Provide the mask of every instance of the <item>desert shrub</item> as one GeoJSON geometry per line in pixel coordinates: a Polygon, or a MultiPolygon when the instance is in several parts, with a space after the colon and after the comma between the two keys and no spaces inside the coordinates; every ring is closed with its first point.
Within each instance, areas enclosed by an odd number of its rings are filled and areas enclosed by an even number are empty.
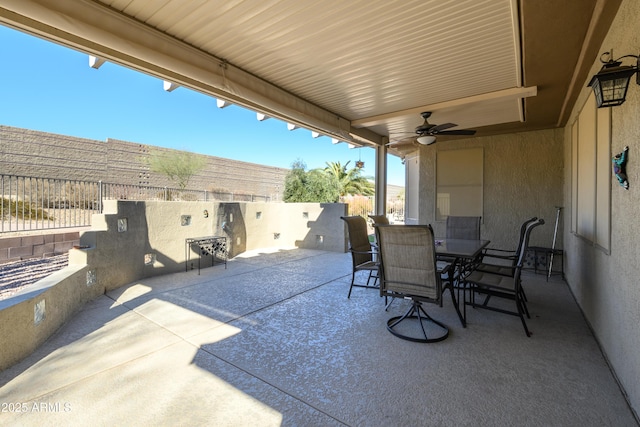
{"type": "Polygon", "coordinates": [[[0,205],[0,218],[5,219],[12,217],[17,217],[18,219],[31,220],[41,219],[50,220],[55,219],[40,208],[33,208],[29,202],[26,202],[13,200],[6,198],[2,198],[0,205]]]}

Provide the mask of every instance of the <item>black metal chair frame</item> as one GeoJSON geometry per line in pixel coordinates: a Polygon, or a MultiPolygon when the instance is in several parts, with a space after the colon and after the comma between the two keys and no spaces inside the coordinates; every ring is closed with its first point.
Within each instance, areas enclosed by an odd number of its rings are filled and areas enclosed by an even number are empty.
{"type": "Polygon", "coordinates": [[[482,263],[491,266],[496,264],[484,262],[484,257],[511,261],[511,267],[515,268],[519,255],[527,226],[538,219],[537,217],[533,217],[528,219],[521,224],[518,242],[515,250],[511,250],[505,249],[488,247],[483,250],[483,254],[482,263]]]}
{"type": "MultiPolygon", "coordinates": [[[[483,252],[481,261],[475,266],[475,270],[496,274],[503,275],[510,277],[514,277],[521,251],[525,249],[522,246],[526,230],[528,225],[534,222],[539,218],[535,217],[532,217],[521,224],[519,235],[519,239],[515,250],[510,250],[495,248],[486,248],[483,252]],[[485,258],[500,259],[506,261],[510,261],[510,265],[504,265],[487,262],[485,262],[485,258]]],[[[527,299],[526,294],[522,286],[520,286],[520,290],[525,309],[528,312],[526,308],[526,303],[527,299]]]]}
{"type": "Polygon", "coordinates": [[[531,231],[538,226],[544,224],[544,219],[539,219],[528,224],[526,228],[523,240],[521,244],[520,252],[513,277],[493,273],[489,273],[478,270],[473,272],[464,279],[465,289],[469,290],[469,302],[465,296],[465,304],[473,307],[486,309],[506,314],[518,316],[521,320],[524,329],[527,336],[531,336],[524,316],[530,317],[521,289],[521,274],[531,231]],[[488,305],[489,299],[492,297],[514,300],[516,307],[515,311],[508,310],[498,307],[488,305]],[[476,294],[482,294],[486,296],[484,300],[481,304],[476,303],[475,298],[476,294]],[[503,285],[507,281],[509,285],[503,285]]]}
{"type": "Polygon", "coordinates": [[[379,262],[373,258],[377,257],[377,252],[369,242],[369,250],[362,250],[354,249],[354,244],[357,240],[356,233],[357,233],[356,226],[364,224],[365,235],[359,237],[368,241],[368,236],[366,232],[366,220],[360,216],[349,216],[345,217],[341,217],[347,225],[349,237],[349,251],[352,256],[352,273],[351,282],[348,294],[349,299],[353,288],[357,287],[379,289],[379,262]],[[357,271],[367,271],[369,272],[366,284],[361,284],[355,283],[355,279],[357,271]],[[369,283],[373,280],[373,284],[369,283]]]}
{"type": "Polygon", "coordinates": [[[402,298],[412,300],[412,304],[408,311],[403,315],[390,318],[387,322],[387,330],[397,337],[407,340],[415,342],[430,343],[442,341],[448,337],[449,331],[447,326],[431,317],[424,309],[422,306],[422,300],[416,296],[409,297],[398,294],[387,294],[390,296],[394,296],[394,298],[402,298]],[[406,319],[417,319],[423,332],[424,338],[411,337],[400,333],[393,328],[406,319]],[[434,338],[428,338],[427,334],[424,328],[424,320],[434,323],[446,331],[443,335],[438,336],[434,338]]]}

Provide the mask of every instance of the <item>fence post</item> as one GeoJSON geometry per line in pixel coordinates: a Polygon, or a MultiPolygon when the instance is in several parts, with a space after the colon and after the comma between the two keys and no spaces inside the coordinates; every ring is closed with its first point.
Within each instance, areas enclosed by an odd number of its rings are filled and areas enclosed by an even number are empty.
{"type": "Polygon", "coordinates": [[[102,182],[100,179],[98,182],[98,210],[101,215],[103,212],[103,189],[102,182]]]}
{"type": "Polygon", "coordinates": [[[208,191],[206,190],[204,190],[204,201],[207,202],[208,200],[208,191]]]}
{"type": "Polygon", "coordinates": [[[164,201],[167,201],[167,188],[165,185],[163,192],[164,190],[164,201]]]}

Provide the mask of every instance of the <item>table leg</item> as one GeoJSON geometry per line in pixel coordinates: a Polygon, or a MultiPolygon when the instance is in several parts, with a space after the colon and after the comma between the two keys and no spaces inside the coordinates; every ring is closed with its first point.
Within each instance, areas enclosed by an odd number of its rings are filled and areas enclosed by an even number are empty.
{"type": "MultiPolygon", "coordinates": [[[[456,297],[454,289],[455,280],[455,272],[458,267],[459,259],[456,259],[452,264],[448,274],[449,276],[449,285],[448,285],[450,292],[453,304],[459,318],[463,327],[466,328],[466,305],[464,308],[465,314],[463,315],[460,310],[459,303],[459,298],[457,298],[456,297]]],[[[459,297],[459,287],[458,289],[458,297],[459,297]]],[[[463,299],[463,305],[464,303],[464,297],[463,299]]],[[[460,276],[458,274],[458,279],[460,276]]]]}

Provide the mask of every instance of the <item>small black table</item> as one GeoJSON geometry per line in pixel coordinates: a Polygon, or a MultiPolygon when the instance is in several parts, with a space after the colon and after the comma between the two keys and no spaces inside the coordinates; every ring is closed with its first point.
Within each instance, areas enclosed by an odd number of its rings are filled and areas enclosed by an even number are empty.
{"type": "Polygon", "coordinates": [[[185,241],[185,270],[189,271],[190,256],[192,247],[197,246],[199,255],[198,262],[198,274],[200,274],[201,262],[202,256],[210,255],[212,259],[212,266],[214,266],[217,260],[220,263],[224,263],[226,270],[228,254],[227,245],[227,239],[223,236],[204,236],[206,237],[188,238],[185,241]]]}

